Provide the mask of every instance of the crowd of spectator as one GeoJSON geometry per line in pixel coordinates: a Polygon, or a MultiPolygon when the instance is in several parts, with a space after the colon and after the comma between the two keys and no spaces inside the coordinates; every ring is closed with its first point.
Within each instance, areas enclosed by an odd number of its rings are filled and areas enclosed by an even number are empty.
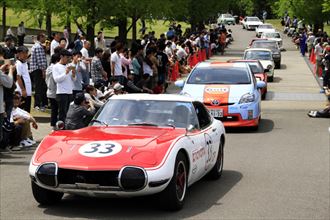
{"type": "Polygon", "coordinates": [[[66,129],[76,129],[86,126],[98,109],[102,107],[111,96],[126,93],[141,93],[158,94],[166,92],[168,83],[174,80],[182,74],[189,73],[191,68],[201,59],[202,49],[207,59],[212,53],[223,52],[228,42],[226,39],[227,31],[222,25],[209,30],[205,29],[198,32],[192,33],[188,28],[184,34],[180,24],[171,26],[167,32],[162,34],[157,39],[154,32],[144,35],[142,39],[132,42],[130,48],[116,37],[112,42],[109,48],[106,47],[103,30],[98,33],[94,40],[94,46],[87,40],[82,32],[78,32],[76,39],[70,42],[66,26],[63,33],[54,33],[50,42],[42,32],[34,38],[35,42],[30,50],[24,46],[24,34],[20,37],[17,45],[15,46],[16,41],[10,34],[6,37],[4,47],[0,47],[0,60],[7,62],[0,64],[0,72],[1,76],[0,89],[1,104],[0,108],[1,134],[0,138],[2,150],[7,146],[16,146],[17,150],[30,147],[35,143],[30,127],[38,128],[37,122],[30,113],[32,107],[37,111],[44,111],[50,108],[50,126],[55,130],[57,121],[63,121],[66,129]],[[12,63],[7,63],[8,59],[12,63]]]}

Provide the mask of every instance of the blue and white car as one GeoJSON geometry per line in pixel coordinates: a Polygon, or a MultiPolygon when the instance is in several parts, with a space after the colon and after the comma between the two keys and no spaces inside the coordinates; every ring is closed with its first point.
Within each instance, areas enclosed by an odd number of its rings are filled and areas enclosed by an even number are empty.
{"type": "Polygon", "coordinates": [[[233,63],[211,62],[204,62],[197,65],[189,75],[186,81],[176,81],[176,86],[182,87],[181,94],[190,96],[196,100],[203,102],[210,112],[213,117],[222,121],[225,127],[250,127],[254,129],[258,128],[261,115],[261,98],[260,89],[266,86],[264,82],[256,80],[249,66],[245,63],[233,63]]]}

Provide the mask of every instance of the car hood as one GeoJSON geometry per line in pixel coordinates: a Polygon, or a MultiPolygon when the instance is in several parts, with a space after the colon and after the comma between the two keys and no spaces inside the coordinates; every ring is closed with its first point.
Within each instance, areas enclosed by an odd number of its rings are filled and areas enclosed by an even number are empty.
{"type": "Polygon", "coordinates": [[[253,89],[253,85],[249,84],[229,85],[217,84],[197,85],[199,84],[185,84],[181,94],[190,96],[196,100],[204,103],[207,105],[212,105],[212,101],[217,100],[220,104],[224,104],[231,103],[231,104],[238,103],[243,94],[252,93],[253,89]]]}
{"type": "Polygon", "coordinates": [[[262,29],[258,28],[257,27],[256,32],[274,32],[277,30],[273,29],[262,29]]]}
{"type": "Polygon", "coordinates": [[[185,129],[177,128],[175,129],[171,127],[167,128],[140,126],[116,126],[110,127],[100,126],[91,126],[80,130],[70,131],[58,131],[54,132],[45,138],[40,144],[33,158],[34,163],[37,164],[48,162],[57,162],[58,166],[62,168],[88,170],[118,170],[122,167],[128,165],[132,166],[149,167],[157,166],[162,161],[172,142],[172,141],[185,134],[185,129]],[[107,149],[108,146],[112,149],[107,149]]]}

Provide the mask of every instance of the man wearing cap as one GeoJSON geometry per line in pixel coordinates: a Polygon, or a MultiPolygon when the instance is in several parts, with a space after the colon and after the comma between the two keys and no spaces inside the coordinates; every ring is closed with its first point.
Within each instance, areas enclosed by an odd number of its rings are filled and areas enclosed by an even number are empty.
{"type": "Polygon", "coordinates": [[[74,103],[70,105],[65,122],[65,128],[68,130],[73,130],[82,128],[87,126],[94,115],[95,113],[95,108],[87,100],[84,94],[85,93],[77,93],[74,99],[74,103]]]}
{"type": "Polygon", "coordinates": [[[47,86],[45,81],[47,65],[46,54],[42,44],[45,43],[46,38],[44,34],[42,33],[41,33],[37,35],[37,40],[33,46],[31,50],[31,58],[30,69],[31,75],[33,79],[35,87],[35,98],[34,107],[37,109],[42,109],[42,110],[48,105],[48,101],[46,93],[47,93],[47,86]]]}
{"type": "Polygon", "coordinates": [[[56,100],[58,104],[59,112],[59,120],[63,121],[64,123],[69,107],[71,100],[72,102],[73,84],[73,80],[76,80],[76,76],[75,74],[76,72],[75,67],[70,66],[72,65],[67,65],[72,54],[65,49],[61,49],[59,53],[60,55],[60,61],[53,66],[53,76],[54,80],[57,84],[56,95],[56,100]]]}
{"type": "Polygon", "coordinates": [[[20,46],[17,50],[17,54],[18,60],[16,61],[17,79],[17,87],[16,91],[18,91],[22,96],[22,104],[20,107],[26,111],[30,113],[31,104],[32,86],[30,75],[29,75],[27,62],[28,56],[28,48],[24,46],[20,46]]]}

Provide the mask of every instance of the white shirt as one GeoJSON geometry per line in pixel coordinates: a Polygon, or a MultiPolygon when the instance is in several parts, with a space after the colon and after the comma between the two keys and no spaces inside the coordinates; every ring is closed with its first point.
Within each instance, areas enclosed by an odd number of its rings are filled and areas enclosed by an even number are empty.
{"type": "Polygon", "coordinates": [[[176,54],[178,58],[178,60],[180,60],[181,62],[181,60],[186,58],[188,54],[186,52],[180,45],[176,53],[176,54]]]}
{"type": "Polygon", "coordinates": [[[165,48],[165,52],[168,57],[171,58],[173,54],[172,51],[171,47],[166,46],[168,47],[165,48]]]}
{"type": "Polygon", "coordinates": [[[102,38],[101,37],[100,42],[97,37],[94,38],[95,48],[100,48],[105,49],[106,47],[106,43],[104,39],[102,38]]]}
{"type": "MultiPolygon", "coordinates": [[[[21,77],[24,82],[25,87],[27,95],[27,96],[31,96],[32,94],[32,85],[30,75],[29,75],[27,62],[23,63],[19,60],[18,61],[17,59],[16,64],[17,75],[21,77]]],[[[22,94],[22,87],[21,89],[17,82],[16,81],[17,88],[15,89],[22,94]]]]}
{"type": "Polygon", "coordinates": [[[58,47],[59,46],[59,42],[58,42],[54,39],[53,39],[50,46],[50,55],[52,56],[54,53],[54,49],[58,47]]]}
{"type": "Polygon", "coordinates": [[[150,74],[148,75],[153,76],[153,71],[151,67],[145,62],[143,62],[143,73],[146,74],[150,74]]]}
{"type": "Polygon", "coordinates": [[[13,107],[10,118],[10,122],[14,122],[14,118],[22,118],[26,120],[28,120],[32,117],[31,116],[29,113],[22,109],[18,107],[17,108],[13,107]]]}
{"type": "MultiPolygon", "coordinates": [[[[85,58],[89,58],[89,54],[87,49],[83,47],[80,51],[82,53],[82,57],[83,59],[85,58]]],[[[82,68],[89,72],[90,72],[90,65],[86,65],[83,61],[82,64],[82,68]]]]}
{"type": "Polygon", "coordinates": [[[65,65],[58,63],[54,65],[52,70],[53,74],[54,81],[57,83],[57,87],[56,94],[72,94],[73,86],[73,80],[76,80],[72,76],[71,70],[67,75],[66,72],[66,65],[65,65]]]}
{"type": "Polygon", "coordinates": [[[321,60],[322,59],[323,49],[320,45],[321,44],[317,44],[315,47],[315,50],[316,60],[321,60]]]}
{"type": "Polygon", "coordinates": [[[114,64],[115,62],[114,74],[113,72],[114,76],[121,76],[123,75],[122,68],[122,64],[121,57],[117,54],[119,53],[115,52],[111,55],[111,67],[113,62],[114,64]]]}

